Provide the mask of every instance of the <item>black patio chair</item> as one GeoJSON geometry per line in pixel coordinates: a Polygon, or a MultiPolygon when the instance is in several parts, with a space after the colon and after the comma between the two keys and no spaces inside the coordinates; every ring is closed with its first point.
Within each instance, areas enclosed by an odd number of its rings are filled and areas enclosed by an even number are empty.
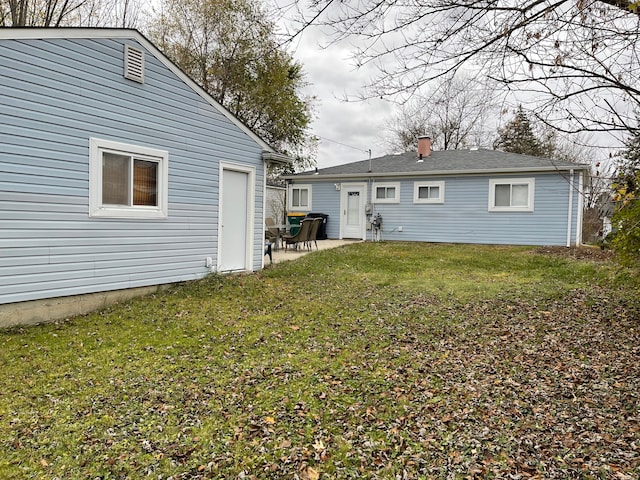
{"type": "Polygon", "coordinates": [[[290,245],[295,244],[297,250],[298,243],[302,243],[304,246],[308,242],[311,226],[313,222],[313,219],[306,219],[306,218],[301,221],[299,231],[294,235],[284,235],[282,238],[284,242],[285,246],[285,251],[287,250],[287,246],[290,245]]]}
{"type": "Polygon", "coordinates": [[[314,242],[318,251],[317,236],[320,226],[323,221],[323,218],[313,218],[307,242],[309,250],[312,250],[312,246],[311,243],[314,242]]]}

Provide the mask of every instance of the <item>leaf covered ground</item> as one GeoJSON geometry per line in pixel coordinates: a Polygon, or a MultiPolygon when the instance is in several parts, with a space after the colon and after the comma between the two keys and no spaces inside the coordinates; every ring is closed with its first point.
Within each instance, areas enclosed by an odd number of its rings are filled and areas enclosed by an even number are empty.
{"type": "Polygon", "coordinates": [[[640,319],[637,287],[620,279],[619,270],[609,259],[580,260],[530,248],[389,243],[367,243],[311,254],[250,276],[212,277],[65,322],[0,332],[0,478],[90,479],[331,478],[414,479],[533,478],[635,479],[640,477],[640,319]]]}

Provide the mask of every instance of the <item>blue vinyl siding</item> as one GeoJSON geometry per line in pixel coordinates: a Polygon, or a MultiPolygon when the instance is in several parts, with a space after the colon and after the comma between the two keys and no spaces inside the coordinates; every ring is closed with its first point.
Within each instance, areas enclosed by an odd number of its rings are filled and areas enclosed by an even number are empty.
{"type": "Polygon", "coordinates": [[[255,167],[254,249],[252,269],[262,267],[262,223],[264,171],[261,146],[204,99],[149,52],[145,52],[145,84],[140,84],[123,78],[123,43],[145,50],[144,46],[132,39],[95,39],[0,40],[0,253],[0,303],[4,303],[160,284],[199,278],[206,275],[205,257],[216,259],[218,240],[219,167],[221,160],[255,167]],[[89,137],[99,138],[169,151],[168,219],[154,220],[97,219],[88,217],[89,179],[89,137]]]}
{"type": "Polygon", "coordinates": [[[338,238],[340,233],[340,192],[336,191],[334,183],[318,182],[311,182],[305,181],[300,183],[312,185],[312,210],[295,208],[295,212],[312,213],[322,213],[328,215],[326,227],[326,233],[329,238],[338,238]]]}
{"type": "MultiPolygon", "coordinates": [[[[566,245],[567,237],[569,193],[570,188],[568,173],[537,174],[479,175],[444,177],[398,178],[376,178],[375,182],[400,182],[400,202],[388,204],[382,203],[373,203],[374,213],[380,213],[383,219],[382,240],[389,240],[465,243],[540,245],[566,245]],[[489,212],[489,179],[506,178],[535,178],[534,212],[489,212]],[[414,185],[415,181],[445,181],[445,198],[443,204],[414,204],[414,185]]],[[[340,234],[340,192],[335,189],[335,182],[311,182],[302,179],[300,183],[313,183],[313,210],[330,214],[329,237],[338,238],[340,234]]],[[[575,244],[579,209],[581,204],[578,189],[579,176],[576,172],[574,180],[571,244],[575,244]]],[[[371,202],[371,185],[368,181],[367,202],[371,202]]]]}

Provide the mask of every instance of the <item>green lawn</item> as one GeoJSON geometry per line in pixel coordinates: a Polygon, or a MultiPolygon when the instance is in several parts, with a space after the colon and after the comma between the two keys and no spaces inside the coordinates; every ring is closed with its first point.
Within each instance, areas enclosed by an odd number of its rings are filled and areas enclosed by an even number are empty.
{"type": "Polygon", "coordinates": [[[640,319],[637,288],[613,279],[614,264],[543,254],[531,248],[390,243],[367,243],[319,252],[246,276],[212,277],[65,322],[0,332],[0,478],[86,479],[333,478],[564,478],[640,478],[640,319]]]}

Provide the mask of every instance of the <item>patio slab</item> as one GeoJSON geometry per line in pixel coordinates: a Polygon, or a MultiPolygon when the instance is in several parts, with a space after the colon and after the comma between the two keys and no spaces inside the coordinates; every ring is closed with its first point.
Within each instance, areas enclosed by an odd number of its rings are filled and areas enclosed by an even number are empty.
{"type": "MultiPolygon", "coordinates": [[[[286,251],[282,248],[272,252],[273,260],[273,264],[281,263],[282,262],[296,259],[311,252],[304,248],[295,249],[290,247],[286,251]]],[[[340,239],[327,239],[323,240],[318,240],[317,243],[318,250],[322,250],[334,248],[344,245],[363,242],[362,240],[340,239]]],[[[265,256],[265,266],[269,265],[268,257],[265,256]]],[[[316,246],[314,242],[312,251],[316,252],[316,246]]]]}

